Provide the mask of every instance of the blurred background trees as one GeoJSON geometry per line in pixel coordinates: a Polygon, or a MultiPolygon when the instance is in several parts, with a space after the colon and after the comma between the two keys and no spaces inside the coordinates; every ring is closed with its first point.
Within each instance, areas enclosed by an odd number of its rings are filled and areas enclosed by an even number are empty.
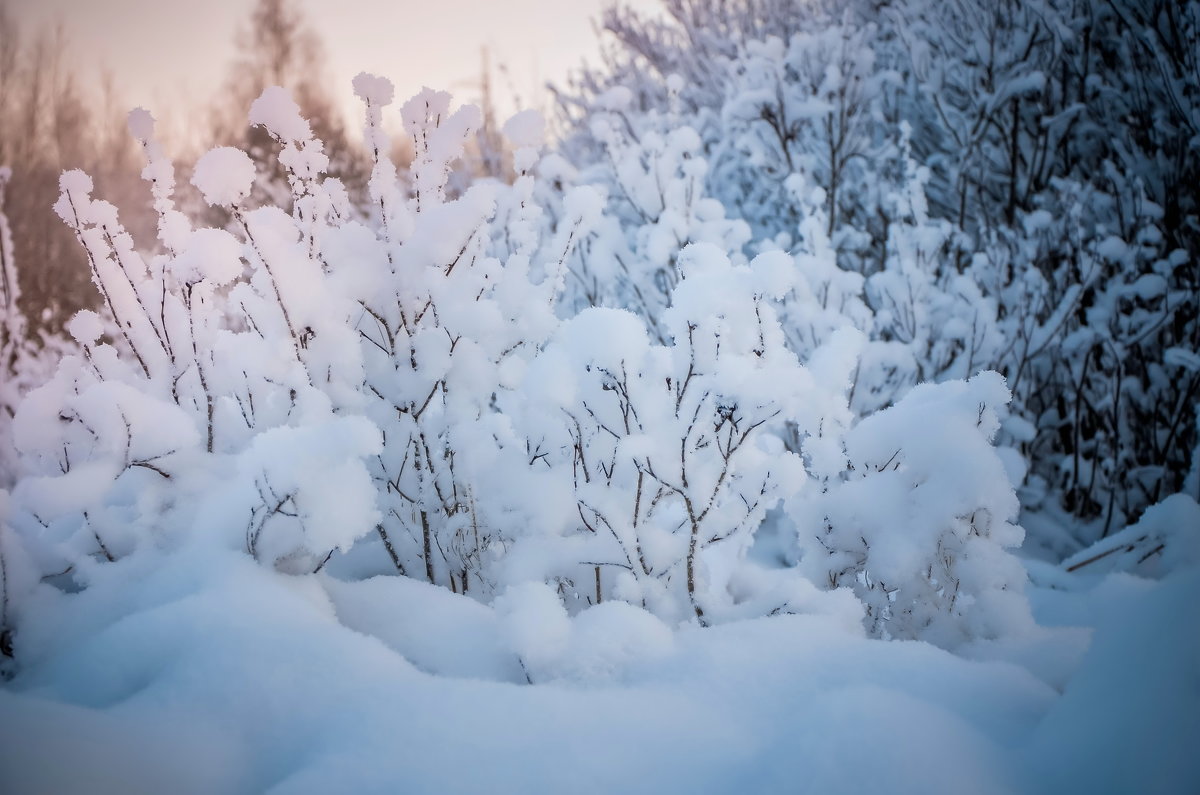
{"type": "MultiPolygon", "coordinates": [[[[11,228],[21,282],[21,306],[35,341],[40,331],[59,332],[76,310],[97,306],[99,296],[91,283],[82,248],[50,209],[59,192],[58,179],[62,171],[78,168],[92,174],[103,194],[121,209],[123,222],[137,240],[153,240],[154,219],[149,195],[139,175],[141,168],[137,145],[126,128],[127,104],[110,75],[103,77],[97,90],[81,81],[68,58],[70,43],[60,26],[37,30],[22,28],[5,2],[0,1],[0,164],[12,168],[5,209],[11,228]]],[[[260,127],[250,127],[245,122],[248,106],[268,84],[288,87],[332,157],[330,174],[342,179],[355,197],[363,193],[370,166],[355,134],[349,135],[326,84],[320,40],[307,24],[295,0],[257,0],[237,38],[238,52],[220,96],[214,99],[198,139],[214,144],[245,145],[263,167],[256,189],[260,197],[290,195],[269,134],[260,127]]],[[[178,142],[180,165],[186,173],[195,155],[184,142],[178,142]]],[[[189,198],[185,180],[181,180],[185,201],[189,198]]]]}
{"type": "Polygon", "coordinates": [[[349,134],[329,88],[321,40],[309,25],[295,0],[257,0],[244,26],[236,35],[238,53],[229,67],[224,87],[210,110],[211,143],[243,147],[263,169],[257,188],[259,199],[287,197],[290,193],[284,169],[277,160],[277,146],[262,126],[246,126],[246,111],[267,86],[281,86],[288,89],[331,159],[329,175],[342,180],[354,197],[362,194],[370,169],[370,163],[356,133],[349,134]]]}
{"type": "Polygon", "coordinates": [[[58,193],[58,176],[64,168],[90,168],[116,197],[122,195],[120,181],[130,184],[137,181],[135,150],[124,129],[123,114],[115,108],[106,114],[103,98],[87,95],[65,61],[67,43],[61,29],[30,31],[20,29],[5,5],[0,5],[0,163],[13,169],[7,192],[6,211],[13,234],[15,260],[26,264],[20,271],[24,313],[35,330],[60,328],[77,309],[92,305],[97,297],[91,285],[84,257],[70,230],[63,227],[50,209],[58,193]]]}

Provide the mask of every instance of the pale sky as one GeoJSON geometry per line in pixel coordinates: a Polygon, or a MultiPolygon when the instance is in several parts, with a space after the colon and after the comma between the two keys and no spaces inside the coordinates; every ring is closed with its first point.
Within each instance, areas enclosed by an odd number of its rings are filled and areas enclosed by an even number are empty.
{"type": "MultiPolygon", "coordinates": [[[[523,107],[540,106],[546,98],[538,87],[547,80],[559,82],[584,58],[594,61],[599,50],[593,24],[608,0],[298,0],[312,28],[319,34],[325,49],[330,88],[349,108],[356,107],[349,80],[361,70],[386,76],[396,85],[398,101],[413,95],[424,85],[450,91],[461,102],[477,100],[482,46],[488,46],[493,66],[506,65],[509,76],[493,71],[494,89],[502,111],[515,110],[514,91],[523,107]]],[[[254,0],[7,0],[25,31],[59,19],[64,24],[76,64],[87,70],[110,69],[126,105],[146,107],[161,118],[209,103],[230,70],[236,31],[245,26],[254,0]]],[[[654,9],[656,0],[636,0],[629,5],[654,9]]]]}

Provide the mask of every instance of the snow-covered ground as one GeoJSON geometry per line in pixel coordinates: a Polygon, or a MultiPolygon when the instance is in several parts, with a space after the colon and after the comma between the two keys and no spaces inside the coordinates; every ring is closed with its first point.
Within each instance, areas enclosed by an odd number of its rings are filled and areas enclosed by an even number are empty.
{"type": "Polygon", "coordinates": [[[13,793],[252,792],[810,792],[815,793],[1188,792],[1200,779],[1194,741],[1200,734],[1200,641],[1193,608],[1200,600],[1200,570],[1186,567],[1158,582],[1122,573],[1085,577],[1033,561],[1030,598],[1042,630],[1020,641],[970,646],[959,657],[922,642],[867,640],[850,610],[834,605],[823,615],[782,615],[701,628],[673,629],[625,603],[604,603],[569,619],[549,592],[532,585],[509,593],[494,608],[408,578],[378,577],[350,583],[322,574],[298,578],[269,571],[241,553],[189,550],[134,557],[100,568],[88,590],[72,595],[44,589],[36,612],[43,619],[23,631],[26,667],[0,695],[0,790],[13,793]]]}

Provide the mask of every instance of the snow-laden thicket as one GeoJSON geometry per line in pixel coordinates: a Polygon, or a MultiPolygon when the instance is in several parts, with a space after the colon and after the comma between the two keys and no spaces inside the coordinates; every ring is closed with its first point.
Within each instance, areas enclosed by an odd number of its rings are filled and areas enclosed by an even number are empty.
{"type": "Polygon", "coordinates": [[[665,0],[661,16],[615,6],[603,19],[611,44],[605,64],[558,94],[572,133],[563,148],[581,183],[606,187],[613,216],[622,225],[613,242],[580,247],[570,283],[575,302],[623,306],[641,314],[662,303],[675,272],[656,239],[696,240],[698,227],[749,254],[772,248],[790,253],[808,285],[784,299],[785,332],[800,355],[832,327],[853,325],[869,337],[854,380],[851,406],[859,417],[891,403],[920,382],[963,378],[988,368],[1004,373],[1015,398],[1000,439],[1025,457],[1024,506],[1073,515],[1074,537],[1037,539],[1059,558],[1136,519],[1145,508],[1180,490],[1200,498],[1197,425],[1200,211],[1194,186],[1200,175],[1200,4],[1173,0],[984,0],[856,2],[665,0]],[[614,272],[628,276],[620,292],[597,292],[614,272]]]}
{"type": "Polygon", "coordinates": [[[1199,654],[1186,611],[1197,595],[1195,388],[1194,201],[1170,194],[1195,165],[1195,147],[1139,135],[1102,140],[1161,99],[1175,103],[1153,117],[1181,135],[1194,117],[1190,62],[1167,39],[1196,33],[1196,3],[1174,18],[1156,4],[931,4],[907,0],[827,14],[783,0],[746,4],[668,0],[662,22],[615,9],[606,21],[620,43],[606,72],[584,74],[571,138],[547,152],[543,118],[527,111],[503,124],[512,181],[453,173],[483,115],[429,88],[397,107],[389,81],[363,73],[355,81],[372,168],[362,192],[330,176],[331,153],[285,89],[269,87],[248,107],[251,127],[274,143],[267,163],[226,145],[203,154],[189,180],[213,211],[183,212],[174,169],[144,109],[128,115],[158,227],[155,240],[135,240],[83,171],[63,173],[55,212],[78,239],[103,304],[70,320],[71,343],[27,342],[6,219],[0,213],[0,453],[0,630],[1,720],[0,788],[71,790],[81,750],[105,757],[93,782],[113,789],[515,791],[543,788],[645,791],[901,791],[1175,791],[1200,775],[1186,739],[1198,730],[1191,685],[1199,654]],[[1047,511],[1025,514],[1041,545],[1075,552],[1060,565],[1018,560],[1020,495],[1029,508],[1063,507],[1100,522],[1061,529],[1047,511]],[[1138,60],[1145,36],[1160,36],[1157,71],[1134,79],[1111,70],[1113,50],[1138,60]],[[413,147],[408,167],[391,161],[393,121],[413,147]]]}
{"type": "MultiPolygon", "coordinates": [[[[447,192],[449,169],[480,119],[475,107],[452,108],[449,94],[427,90],[398,109],[415,154],[407,173],[397,173],[382,119],[394,100],[387,80],[364,74],[355,80],[374,164],[364,216],[338,180],[324,176],[329,157],[285,90],[270,87],[250,106],[249,119],[274,137],[291,191],[285,206],[249,206],[257,165],[239,148],[219,147],[200,157],[191,180],[208,203],[229,213],[225,229],[199,226],[176,208],[174,168],[155,139],[153,119],[143,109],[130,113],[129,130],[142,144],[158,227],[156,254],[143,254],[84,172],[66,172],[55,211],[78,236],[105,304],[101,312],[81,311],[67,327],[79,349],[21,403],[13,427],[22,474],[7,500],[6,539],[29,569],[6,588],[7,624],[20,627],[35,580],[84,590],[106,565],[158,551],[202,545],[242,550],[267,568],[303,576],[330,566],[349,578],[382,572],[416,578],[504,606],[518,626],[544,613],[547,598],[572,614],[611,601],[626,602],[676,626],[794,611],[859,617],[876,637],[926,638],[946,647],[1019,633],[1029,625],[1021,570],[1009,550],[1021,543],[1016,498],[993,441],[1010,395],[995,373],[922,389],[857,424],[850,403],[866,337],[844,314],[821,311],[832,287],[810,283],[791,256],[772,247],[747,260],[745,224],[723,220],[719,205],[699,195],[705,165],[687,129],[646,144],[658,153],[648,173],[626,168],[632,192],[661,177],[671,190],[633,245],[660,257],[671,278],[643,295],[642,317],[622,309],[569,307],[562,302],[572,261],[598,252],[622,228],[595,187],[562,188],[556,156],[541,159],[542,119],[526,112],[506,124],[516,177],[510,185],[483,179],[456,195],[447,192]],[[782,509],[797,527],[785,555],[801,567],[767,568],[747,555],[769,511],[782,509]],[[796,336],[805,307],[821,327],[796,336]]],[[[601,282],[619,294],[635,281],[613,274],[601,282]]]]}

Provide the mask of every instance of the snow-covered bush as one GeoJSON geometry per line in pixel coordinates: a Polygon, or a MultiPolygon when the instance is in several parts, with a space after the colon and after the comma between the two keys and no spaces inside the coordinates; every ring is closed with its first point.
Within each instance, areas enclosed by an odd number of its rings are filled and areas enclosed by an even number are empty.
{"type": "Polygon", "coordinates": [[[802,173],[824,191],[827,231],[841,249],[861,249],[863,234],[880,237],[877,227],[882,168],[890,139],[879,134],[886,129],[879,121],[884,88],[895,76],[877,64],[872,41],[878,35],[874,25],[840,24],[822,14],[808,14],[807,29],[779,39],[775,34],[747,42],[729,68],[726,96],[720,111],[723,127],[713,175],[723,187],[720,198],[738,210],[761,237],[791,234],[802,217],[786,182],[793,174],[802,173]]]}
{"type": "MultiPolygon", "coordinates": [[[[1102,535],[1136,517],[1143,508],[1184,487],[1196,440],[1193,398],[1200,379],[1170,351],[1196,349],[1196,269],[1187,265],[1197,237],[1195,191],[1190,189],[1200,171],[1195,90],[1200,78],[1193,55],[1200,25],[1200,4],[1150,1],[1010,3],[912,1],[896,7],[895,22],[910,54],[911,73],[919,89],[925,127],[921,148],[932,153],[931,205],[976,237],[974,276],[998,302],[1005,347],[996,365],[1010,377],[1016,412],[1033,425],[1034,435],[1022,443],[1033,465],[1028,498],[1034,508],[1046,497],[1082,520],[1099,519],[1094,532],[1102,535]]],[[[1089,529],[1077,540],[1087,543],[1096,538],[1089,529]]]]}
{"type": "MultiPolygon", "coordinates": [[[[537,445],[534,465],[567,470],[573,487],[577,523],[562,542],[576,550],[574,561],[595,577],[594,601],[622,598],[676,622],[692,613],[703,622],[720,615],[732,600],[729,582],[768,509],[803,486],[806,477],[799,457],[786,451],[777,434],[787,419],[814,426],[826,400],[820,387],[786,347],[771,301],[786,292],[793,274],[787,256],[766,253],[747,265],[733,266],[724,252],[710,244],[692,244],[679,253],[680,281],[661,320],[673,343],[656,344],[639,318],[623,310],[589,308],[565,324],[528,371],[525,390],[527,434],[537,445]]],[[[585,593],[593,583],[579,571],[562,571],[585,593]]]]}
{"type": "Polygon", "coordinates": [[[1148,577],[1162,577],[1200,563],[1200,505],[1188,494],[1178,493],[1147,509],[1138,522],[1106,537],[1064,560],[1061,566],[1068,572],[1078,572],[1092,576],[1116,572],[1127,572],[1148,577]]]}
{"type": "MultiPolygon", "coordinates": [[[[637,128],[630,127],[630,92],[617,87],[601,98],[599,109],[591,123],[591,131],[604,155],[600,163],[575,176],[578,181],[597,184],[608,194],[608,213],[595,234],[582,241],[568,283],[569,304],[575,307],[600,306],[627,308],[643,319],[657,342],[667,342],[669,335],[659,320],[663,310],[670,305],[670,294],[681,278],[678,253],[691,243],[709,243],[741,262],[743,249],[751,234],[744,221],[727,219],[724,206],[706,193],[708,164],[702,153],[702,143],[695,129],[681,123],[675,109],[636,116],[637,128]]],[[[669,103],[676,104],[680,88],[678,78],[668,80],[669,103]]]]}
{"type": "Polygon", "coordinates": [[[598,218],[599,200],[585,187],[564,197],[556,230],[544,231],[532,194],[541,120],[525,118],[505,128],[515,140],[518,177],[512,186],[481,182],[453,201],[446,196],[446,177],[478,115],[471,106],[449,113],[449,95],[428,90],[404,105],[401,115],[416,147],[409,198],[402,190],[379,119],[393,92],[386,80],[361,74],[355,88],[367,104],[367,134],[376,158],[370,189],[375,229],[353,218],[342,184],[322,176],[329,157],[285,91],[269,88],[250,108],[250,118],[276,140],[291,189],[288,208],[247,206],[255,165],[241,150],[222,146],[200,157],[192,181],[209,203],[227,211],[230,229],[197,228],[173,206],[174,169],[153,138],[153,120],[142,110],[130,115],[130,128],[145,150],[162,252],[145,261],[121,226],[114,206],[91,198],[91,180],[79,171],[64,174],[57,212],[79,235],[112,325],[95,312],[81,312],[70,324],[81,354],[65,358],[51,382],[30,395],[20,411],[18,446],[29,472],[14,491],[12,525],[32,541],[44,573],[89,566],[92,558],[111,560],[194,528],[241,545],[258,560],[289,572],[312,571],[372,529],[396,568],[462,590],[489,584],[490,550],[510,535],[476,484],[512,456],[516,440],[492,405],[556,325],[554,308],[573,246],[598,218]]]}
{"type": "MultiPolygon", "coordinates": [[[[242,227],[243,239],[223,230],[193,228],[173,206],[174,171],[153,140],[153,120],[143,111],[134,111],[129,124],[149,155],[144,178],[151,183],[163,252],[146,263],[121,225],[115,207],[91,197],[92,181],[81,172],[66,172],[56,212],[78,234],[113,326],[91,311],[80,312],[68,326],[81,352],[64,358],[51,382],[31,393],[18,411],[16,442],[29,473],[14,489],[11,523],[30,540],[45,573],[72,569],[83,583],[92,557],[110,561],[142,546],[160,544],[191,525],[203,493],[235,491],[222,505],[238,518],[236,538],[255,556],[286,570],[309,570],[373,525],[370,483],[361,458],[378,450],[378,432],[334,415],[334,406],[357,393],[352,352],[327,345],[325,332],[336,340],[339,304],[325,287],[321,268],[297,234],[312,217],[298,201],[295,217],[274,208],[241,208],[255,174],[251,161],[237,149],[215,149],[198,162],[193,182],[209,202],[229,208],[242,227]],[[367,492],[365,508],[349,498],[344,515],[332,522],[326,505],[332,492],[353,494],[367,492]],[[314,472],[297,474],[297,461],[304,461],[314,472]],[[321,427],[336,443],[319,442],[321,427]],[[308,344],[320,335],[325,346],[308,344]]],[[[234,534],[234,524],[224,523],[220,532],[234,534]]]]}
{"type": "Polygon", "coordinates": [[[353,323],[367,371],[362,390],[366,415],[381,429],[387,442],[372,462],[383,516],[377,531],[397,569],[463,590],[495,587],[488,566],[512,535],[504,523],[504,499],[479,493],[478,484],[519,462],[505,419],[492,408],[555,327],[555,303],[564,286],[566,264],[576,244],[599,218],[599,199],[586,187],[566,194],[555,230],[546,230],[533,197],[533,169],[541,143],[541,120],[524,115],[504,127],[514,144],[517,177],[511,187],[485,181],[472,186],[458,199],[448,200],[445,187],[450,166],[480,118],[471,105],[450,113],[450,95],[427,90],[404,104],[400,114],[415,145],[411,198],[402,198],[379,118],[391,99],[391,85],[361,74],[354,87],[367,106],[367,135],[376,160],[370,186],[372,205],[378,209],[379,234],[360,228],[331,257],[335,277],[357,306],[353,323]]]}
{"type": "MultiPolygon", "coordinates": [[[[690,74],[629,75],[631,82],[578,100],[589,111],[567,149],[589,157],[588,139],[611,152],[613,134],[653,141],[664,116],[678,125],[686,122],[713,168],[692,168],[705,181],[690,192],[706,192],[730,214],[748,223],[760,239],[741,248],[753,251],[780,249],[792,252],[801,278],[779,311],[789,343],[803,361],[835,328],[854,327],[870,336],[855,381],[851,404],[861,415],[890,404],[919,381],[966,376],[993,364],[998,343],[991,327],[995,310],[982,290],[955,269],[964,240],[951,223],[928,215],[923,191],[930,174],[911,157],[909,124],[895,117],[901,76],[893,67],[895,44],[871,21],[821,8],[807,9],[803,21],[787,21],[782,2],[778,16],[762,10],[765,32],[727,42],[728,56],[706,67],[702,78],[721,87],[713,107],[688,107],[698,66],[688,60],[690,74]],[[657,85],[671,111],[630,107],[632,97],[650,93],[657,85]],[[768,35],[775,24],[787,36],[768,35]],[[621,113],[614,113],[614,98],[621,99],[621,113]]],[[[752,11],[737,23],[739,11],[702,2],[691,9],[669,8],[674,21],[687,31],[707,17],[716,25],[751,24],[752,11]]],[[[616,177],[583,170],[580,178],[598,180],[612,195],[635,196],[618,168],[616,177]]],[[[656,322],[653,302],[626,300],[611,302],[640,313],[653,328],[656,322]]],[[[665,37],[654,42],[655,49],[684,45],[665,37]]],[[[635,278],[628,278],[639,298],[647,292],[635,278]]],[[[665,183],[650,169],[649,187],[665,183]]],[[[643,173],[634,161],[623,172],[643,173]]]]}
{"type": "Polygon", "coordinates": [[[970,380],[918,386],[892,407],[865,418],[844,435],[848,467],[842,477],[828,481],[821,495],[803,494],[789,503],[789,512],[798,529],[802,572],[829,587],[852,587],[866,605],[868,628],[875,636],[926,640],[948,648],[974,638],[989,638],[1018,633],[1032,623],[1023,594],[1025,572],[1010,550],[1020,545],[1024,533],[1015,523],[1019,506],[1003,464],[991,444],[1010,396],[1000,376],[985,372],[970,380]]]}
{"type": "Polygon", "coordinates": [[[998,361],[1002,340],[996,328],[996,300],[987,297],[971,274],[963,274],[950,264],[956,261],[963,238],[948,221],[929,217],[925,189],[930,173],[911,158],[908,124],[901,122],[899,148],[903,164],[903,180],[881,201],[888,224],[883,268],[866,279],[866,297],[874,311],[873,346],[884,361],[895,362],[885,373],[871,367],[859,369],[865,375],[862,394],[871,393],[875,401],[860,403],[860,410],[872,410],[889,405],[916,384],[968,377],[998,361]]]}
{"type": "MultiPolygon", "coordinates": [[[[277,206],[250,206],[256,166],[242,150],[220,146],[199,158],[191,182],[230,222],[226,228],[199,228],[174,206],[174,169],[157,144],[150,114],[135,110],[128,126],[142,145],[158,228],[158,253],[144,257],[82,171],[64,173],[57,213],[77,233],[104,301],[103,313],[80,312],[69,327],[79,347],[19,408],[16,441],[26,473],[13,492],[8,520],[42,572],[85,586],[100,565],[153,549],[207,543],[242,549],[266,566],[291,574],[314,573],[362,539],[355,552],[335,564],[345,577],[386,571],[427,580],[482,600],[536,583],[549,584],[572,614],[602,602],[625,601],[666,621],[706,624],[763,613],[824,611],[860,593],[880,634],[951,640],[1003,632],[1000,621],[972,603],[994,604],[997,578],[1019,599],[1006,552],[1013,492],[993,479],[1000,465],[989,445],[1002,388],[981,377],[972,445],[934,456],[906,432],[912,407],[935,402],[947,416],[968,413],[951,384],[855,425],[854,390],[873,379],[856,357],[878,322],[862,299],[870,282],[837,266],[825,219],[824,193],[796,173],[787,182],[804,214],[794,252],[767,241],[746,261],[747,227],[702,193],[706,168],[696,133],[667,116],[649,118],[639,140],[614,132],[618,105],[595,125],[606,137],[609,217],[603,189],[546,184],[561,163],[539,161],[542,120],[522,113],[503,127],[514,149],[512,184],[484,178],[451,196],[447,180],[480,116],[472,106],[452,110],[449,94],[426,89],[399,109],[415,155],[408,173],[398,175],[382,120],[394,94],[388,81],[364,73],[355,80],[373,160],[367,218],[356,217],[342,183],[323,175],[329,156],[285,90],[269,88],[250,107],[250,119],[276,142],[291,194],[277,206]],[[764,517],[782,502],[828,514],[829,544],[857,561],[836,578],[819,571],[815,583],[850,589],[825,596],[796,569],[769,572],[746,557],[764,517]],[[879,454],[880,439],[910,450],[888,502],[910,518],[896,544],[918,550],[889,558],[855,551],[855,538],[887,535],[837,513],[879,454]],[[601,291],[578,303],[609,303],[569,316],[568,278],[587,274],[601,291]],[[939,481],[971,504],[926,499],[939,481]],[[878,600],[877,582],[901,599],[890,613],[878,600]],[[986,564],[968,535],[995,540],[986,564]],[[959,544],[971,553],[933,570],[959,544]],[[604,260],[628,255],[628,268],[604,260]]],[[[920,301],[935,292],[929,264],[945,230],[923,217],[920,179],[910,175],[886,269],[920,301]]],[[[923,321],[904,349],[913,361],[955,330],[923,321]]],[[[905,387],[924,372],[910,363],[905,387]]]]}

